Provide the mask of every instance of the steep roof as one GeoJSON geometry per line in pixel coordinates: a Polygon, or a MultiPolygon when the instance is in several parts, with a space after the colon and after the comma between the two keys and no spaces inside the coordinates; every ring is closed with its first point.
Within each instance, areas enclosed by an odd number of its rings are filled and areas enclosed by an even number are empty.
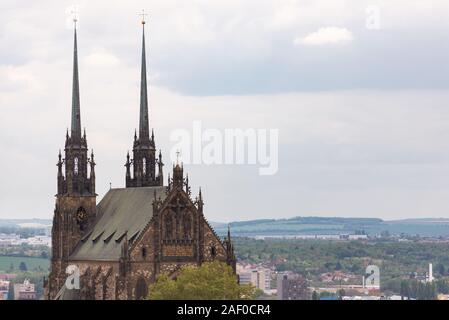
{"type": "Polygon", "coordinates": [[[97,219],[92,228],[86,233],[81,242],[70,257],[70,260],[75,260],[118,261],[121,253],[121,247],[126,235],[129,241],[136,238],[149,222],[153,215],[152,203],[154,198],[154,192],[156,192],[156,198],[166,199],[166,187],[159,186],[157,187],[145,187],[133,188],[111,189],[104,197],[97,206],[97,219]]]}

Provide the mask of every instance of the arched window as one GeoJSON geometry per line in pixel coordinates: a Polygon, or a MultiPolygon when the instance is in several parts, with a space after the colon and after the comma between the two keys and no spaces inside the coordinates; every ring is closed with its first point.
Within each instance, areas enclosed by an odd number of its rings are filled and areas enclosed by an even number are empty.
{"type": "Polygon", "coordinates": [[[143,175],[146,175],[147,167],[147,165],[146,158],[143,158],[143,165],[142,167],[143,175]]]}
{"type": "Polygon", "coordinates": [[[146,259],[147,255],[147,250],[144,246],[142,249],[142,258],[145,259],[146,259]]]}
{"type": "Polygon", "coordinates": [[[169,212],[165,217],[165,238],[168,239],[172,239],[173,235],[173,221],[172,216],[169,212]]]}
{"type": "Polygon", "coordinates": [[[184,239],[191,239],[191,218],[189,213],[186,213],[183,220],[184,220],[183,223],[184,239]]]}
{"type": "Polygon", "coordinates": [[[210,252],[212,259],[215,259],[216,255],[216,250],[215,246],[213,246],[210,248],[210,252]]]}
{"type": "Polygon", "coordinates": [[[141,277],[137,280],[135,290],[135,298],[136,300],[140,300],[145,299],[148,295],[148,287],[144,278],[142,277],[141,277]]]}
{"type": "Polygon", "coordinates": [[[77,157],[75,157],[74,160],[74,174],[77,175],[78,175],[79,169],[79,161],[77,157]]]}

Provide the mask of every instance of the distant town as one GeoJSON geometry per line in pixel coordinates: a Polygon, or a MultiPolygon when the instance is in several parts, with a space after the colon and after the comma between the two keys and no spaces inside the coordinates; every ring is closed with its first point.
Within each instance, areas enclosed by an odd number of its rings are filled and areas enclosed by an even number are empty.
{"type": "MultiPolygon", "coordinates": [[[[449,236],[396,233],[385,230],[373,234],[365,231],[359,221],[358,228],[348,232],[348,223],[341,233],[327,233],[289,234],[269,234],[265,231],[260,234],[243,235],[238,233],[239,226],[242,231],[246,223],[239,223],[230,229],[237,229],[234,235],[237,260],[237,273],[241,284],[250,284],[258,289],[257,299],[274,300],[415,300],[449,300],[449,253],[447,247],[449,236]]],[[[42,299],[43,289],[43,278],[48,275],[51,241],[51,221],[22,221],[0,220],[0,300],[29,300],[42,299]]],[[[216,224],[216,228],[222,236],[222,225],[216,224]]]]}

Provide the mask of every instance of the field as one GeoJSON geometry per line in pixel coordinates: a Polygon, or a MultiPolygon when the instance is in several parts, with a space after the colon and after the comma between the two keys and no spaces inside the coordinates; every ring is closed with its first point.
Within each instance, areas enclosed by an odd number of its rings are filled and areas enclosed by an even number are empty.
{"type": "Polygon", "coordinates": [[[21,262],[25,263],[28,271],[38,271],[39,269],[44,271],[48,270],[49,266],[49,261],[48,259],[28,257],[18,257],[4,256],[0,256],[0,271],[5,272],[9,272],[11,264],[13,265],[14,271],[18,271],[21,262]]]}

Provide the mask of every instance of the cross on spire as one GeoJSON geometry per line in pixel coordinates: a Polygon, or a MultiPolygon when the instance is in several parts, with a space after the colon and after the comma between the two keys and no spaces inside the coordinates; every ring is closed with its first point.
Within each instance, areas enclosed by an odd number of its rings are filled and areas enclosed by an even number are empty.
{"type": "Polygon", "coordinates": [[[146,17],[148,17],[148,14],[146,14],[144,9],[142,9],[142,13],[138,15],[141,17],[141,22],[143,26],[146,22],[146,17]]]}
{"type": "Polygon", "coordinates": [[[70,12],[72,15],[72,20],[74,24],[74,28],[76,29],[78,20],[78,12],[77,7],[74,7],[70,12]]]}

